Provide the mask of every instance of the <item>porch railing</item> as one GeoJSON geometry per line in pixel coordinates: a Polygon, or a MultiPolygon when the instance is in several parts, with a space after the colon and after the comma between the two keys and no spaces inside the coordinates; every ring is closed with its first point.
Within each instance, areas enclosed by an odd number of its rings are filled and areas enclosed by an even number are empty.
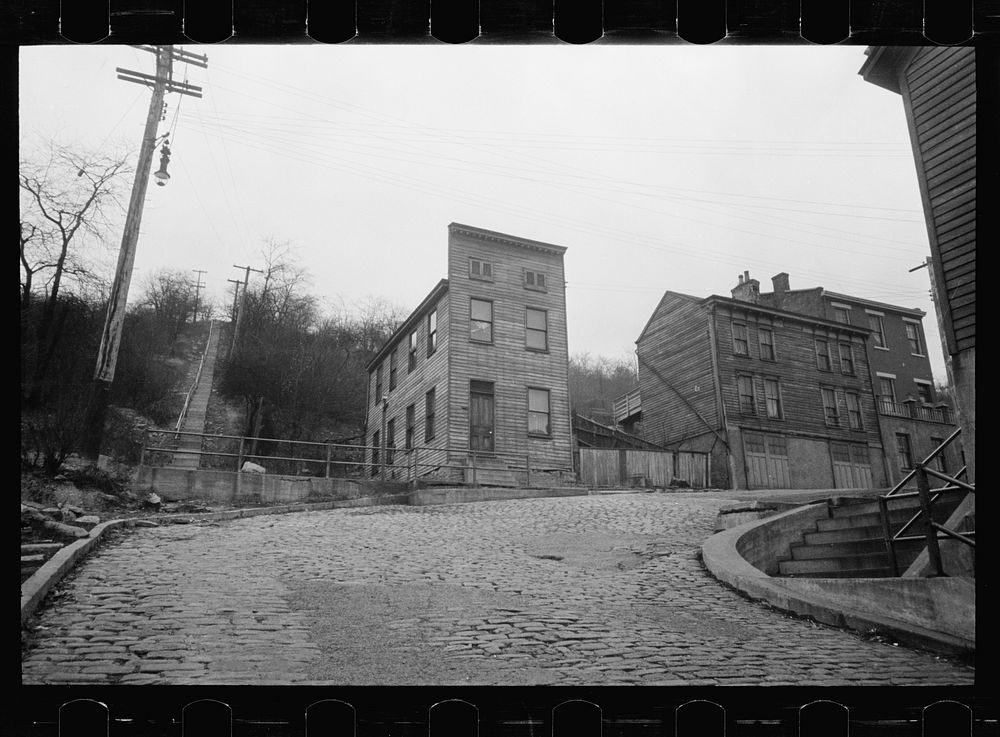
{"type": "Polygon", "coordinates": [[[880,396],[877,403],[880,415],[887,416],[914,419],[933,422],[949,424],[953,422],[951,409],[946,405],[929,406],[912,401],[897,402],[880,396]]]}
{"type": "Polygon", "coordinates": [[[931,466],[951,443],[959,437],[962,431],[958,428],[921,462],[911,470],[886,494],[878,498],[885,545],[893,575],[900,576],[895,546],[900,542],[925,539],[932,568],[931,576],[945,576],[939,543],[943,539],[954,539],[975,549],[974,531],[959,532],[933,520],[933,504],[946,492],[960,490],[975,493],[975,486],[962,480],[966,473],[965,465],[953,476],[931,466]],[[889,508],[890,499],[919,497],[920,508],[895,534],[891,531],[889,508]],[[922,519],[925,531],[921,534],[909,534],[912,527],[922,519]],[[905,490],[906,484],[915,479],[917,488],[914,492],[905,490]],[[945,483],[934,488],[930,486],[931,478],[945,483]]]}

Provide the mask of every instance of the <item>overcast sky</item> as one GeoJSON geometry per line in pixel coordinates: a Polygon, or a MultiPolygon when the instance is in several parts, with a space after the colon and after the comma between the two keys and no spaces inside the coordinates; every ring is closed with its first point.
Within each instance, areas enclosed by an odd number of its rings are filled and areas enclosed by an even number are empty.
{"type": "MultiPolygon", "coordinates": [[[[664,290],[727,295],[745,269],[769,292],[771,275],[787,270],[793,288],[818,287],[927,311],[924,323],[935,378],[946,379],[926,268],[909,274],[930,255],[901,97],[861,80],[864,47],[325,45],[279,46],[222,45],[185,47],[208,56],[208,69],[175,65],[174,77],[204,87],[203,100],[170,93],[161,133],[172,131],[171,183],[148,190],[133,278],[133,297],[146,276],[162,268],[202,271],[206,291],[220,304],[230,304],[236,264],[261,267],[264,240],[288,241],[311,276],[312,291],[332,307],[377,295],[411,310],[446,273],[447,224],[457,222],[565,246],[570,352],[619,358],[634,352],[634,342],[664,290]]],[[[30,155],[46,138],[92,150],[138,149],[149,99],[148,88],[116,79],[116,66],[152,74],[154,56],[128,46],[48,46],[21,48],[21,155],[30,155]]],[[[118,228],[106,258],[113,264],[122,232],[118,228]]]]}

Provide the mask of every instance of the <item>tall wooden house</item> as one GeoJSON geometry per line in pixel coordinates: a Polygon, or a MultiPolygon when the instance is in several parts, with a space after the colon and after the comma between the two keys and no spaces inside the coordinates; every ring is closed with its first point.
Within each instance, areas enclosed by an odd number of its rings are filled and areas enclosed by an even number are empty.
{"type": "Polygon", "coordinates": [[[572,473],[572,442],[568,379],[568,354],[563,247],[454,223],[449,226],[447,278],[440,281],[386,342],[368,366],[367,462],[371,475],[399,479],[419,478],[448,482],[513,484],[534,483],[572,473]]]}
{"type": "Polygon", "coordinates": [[[872,47],[867,50],[867,59],[859,72],[866,81],[901,96],[912,147],[930,247],[928,263],[950,383],[953,388],[969,480],[975,481],[975,382],[977,177],[982,170],[996,178],[996,135],[988,123],[983,127],[992,134],[977,141],[977,107],[980,102],[995,110],[1000,96],[1000,74],[995,55],[977,68],[977,58],[986,52],[974,47],[910,46],[906,47],[872,47]],[[983,161],[992,161],[993,169],[977,164],[983,161]]]}

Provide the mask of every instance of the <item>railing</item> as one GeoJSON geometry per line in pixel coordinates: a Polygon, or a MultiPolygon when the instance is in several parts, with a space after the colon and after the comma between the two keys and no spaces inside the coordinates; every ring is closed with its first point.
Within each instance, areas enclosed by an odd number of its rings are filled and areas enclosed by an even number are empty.
{"type": "Polygon", "coordinates": [[[201,357],[194,380],[186,395],[184,403],[175,427],[174,441],[178,439],[180,432],[189,410],[191,399],[199,385],[205,361],[210,349],[213,331],[215,330],[215,320],[210,322],[208,338],[205,349],[201,357]]]}
{"type": "Polygon", "coordinates": [[[879,398],[877,403],[880,415],[887,416],[916,419],[947,424],[951,424],[953,420],[950,408],[946,405],[931,406],[919,404],[915,401],[896,402],[885,398],[879,398]]]}
{"type": "Polygon", "coordinates": [[[960,434],[962,429],[957,429],[886,494],[878,498],[885,545],[893,575],[900,575],[895,547],[898,542],[926,539],[928,556],[932,565],[932,576],[945,576],[938,540],[947,538],[954,539],[975,549],[974,530],[960,533],[933,520],[933,504],[946,492],[960,490],[975,493],[975,486],[960,479],[967,473],[964,465],[953,477],[930,466],[960,434]],[[888,506],[890,499],[919,497],[920,509],[897,531],[892,534],[888,506]],[[925,522],[924,534],[906,534],[920,520],[925,522]],[[915,478],[917,491],[904,491],[905,485],[915,478]],[[930,477],[943,481],[945,485],[930,488],[930,477]]]}
{"type": "Polygon", "coordinates": [[[241,470],[248,461],[266,465],[268,472],[287,475],[333,476],[405,481],[413,484],[430,470],[459,470],[464,481],[467,473],[472,486],[478,487],[483,476],[492,472],[523,475],[525,487],[531,484],[532,474],[567,471],[571,469],[533,465],[529,454],[498,451],[489,452],[444,446],[417,446],[409,448],[393,448],[343,443],[327,443],[282,440],[180,431],[147,430],[142,444],[140,464],[154,466],[160,455],[194,454],[202,458],[221,460],[224,467],[219,470],[241,470]],[[178,448],[170,441],[178,436],[201,437],[200,449],[178,448]],[[206,450],[207,446],[229,448],[224,450],[206,450]],[[268,452],[248,452],[256,444],[257,448],[268,452]],[[151,441],[159,436],[162,445],[151,441]],[[500,461],[503,465],[490,464],[491,460],[500,461]]]}
{"type": "Polygon", "coordinates": [[[615,423],[620,423],[625,419],[641,410],[641,399],[640,390],[637,388],[614,400],[613,405],[615,423]]]}

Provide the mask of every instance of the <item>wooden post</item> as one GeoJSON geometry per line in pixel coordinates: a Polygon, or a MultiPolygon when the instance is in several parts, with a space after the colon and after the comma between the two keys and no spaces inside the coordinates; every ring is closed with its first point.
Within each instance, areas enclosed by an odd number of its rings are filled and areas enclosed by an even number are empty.
{"type": "Polygon", "coordinates": [[[933,524],[928,479],[923,464],[919,464],[916,470],[917,485],[921,508],[926,526],[925,533],[928,553],[934,572],[931,576],[945,576],[938,541],[937,531],[933,524]]]}
{"type": "Polygon", "coordinates": [[[331,457],[332,449],[331,445],[327,444],[326,447],[326,457],[325,474],[325,478],[330,478],[331,472],[331,457]]]}
{"type": "Polygon", "coordinates": [[[145,465],[146,450],[149,440],[148,442],[149,435],[148,426],[144,428],[141,448],[140,449],[140,458],[139,465],[141,466],[145,465]]]}
{"type": "Polygon", "coordinates": [[[526,470],[526,481],[525,486],[530,488],[531,481],[530,480],[530,475],[531,471],[530,466],[530,454],[525,454],[526,470]]]}
{"type": "Polygon", "coordinates": [[[474,488],[478,488],[477,471],[476,454],[474,450],[471,454],[472,462],[472,472],[473,470],[472,479],[472,484],[474,488]]]}
{"type": "Polygon", "coordinates": [[[240,440],[238,452],[237,469],[236,467],[237,472],[241,471],[244,460],[245,442],[245,438],[241,436],[240,440]]]}

